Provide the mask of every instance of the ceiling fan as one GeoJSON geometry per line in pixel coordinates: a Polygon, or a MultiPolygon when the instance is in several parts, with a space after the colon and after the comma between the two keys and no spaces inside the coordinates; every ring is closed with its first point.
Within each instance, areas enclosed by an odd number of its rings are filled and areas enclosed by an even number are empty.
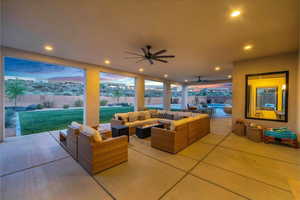
{"type": "Polygon", "coordinates": [[[168,61],[164,59],[169,58],[173,58],[176,56],[172,55],[161,55],[167,52],[167,50],[163,49],[164,50],[160,50],[154,53],[151,52],[151,48],[153,48],[149,45],[144,46],[146,47],[141,48],[142,53],[135,53],[126,51],[127,54],[134,55],[134,57],[125,57],[125,59],[140,59],[135,63],[143,62],[141,61],[147,60],[151,65],[154,64],[154,61],[162,62],[164,63],[168,63],[168,61]]]}
{"type": "Polygon", "coordinates": [[[228,82],[228,79],[215,80],[211,80],[203,79],[203,77],[199,76],[197,76],[197,80],[196,81],[192,81],[191,83],[196,84],[208,84],[223,83],[228,82]]]}

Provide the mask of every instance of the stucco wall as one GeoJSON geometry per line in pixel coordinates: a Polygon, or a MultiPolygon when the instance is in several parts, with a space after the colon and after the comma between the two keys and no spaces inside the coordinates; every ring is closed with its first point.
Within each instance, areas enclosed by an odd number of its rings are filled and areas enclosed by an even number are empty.
{"type": "MultiPolygon", "coordinates": [[[[299,41],[298,57],[298,62],[297,75],[298,79],[297,84],[297,129],[300,134],[300,39],[299,41]]],[[[300,30],[299,32],[299,39],[300,37],[300,30]]],[[[299,25],[299,31],[300,29],[300,23],[299,25]]]]}
{"type": "Polygon", "coordinates": [[[0,142],[2,142],[4,138],[4,104],[3,106],[4,102],[4,99],[2,94],[4,93],[3,88],[4,90],[3,86],[4,84],[3,75],[3,71],[2,58],[1,54],[2,56],[2,49],[0,45],[0,142]]]}
{"type": "Polygon", "coordinates": [[[266,127],[275,127],[288,126],[291,130],[296,131],[297,129],[297,112],[295,112],[296,106],[298,102],[297,99],[297,82],[298,76],[297,72],[298,64],[298,52],[293,53],[277,55],[255,59],[244,61],[235,62],[233,70],[233,108],[232,113],[233,123],[238,119],[245,119],[245,74],[253,74],[270,72],[283,71],[289,71],[289,97],[288,102],[289,106],[288,115],[288,122],[278,122],[258,120],[247,120],[266,127]]]}
{"type": "MultiPolygon", "coordinates": [[[[84,100],[83,96],[66,96],[46,95],[22,95],[17,98],[17,106],[24,107],[34,104],[42,104],[47,101],[49,101],[53,103],[53,107],[56,108],[62,108],[64,104],[65,105],[74,106],[75,102],[78,100],[84,100]]],[[[101,101],[102,100],[108,100],[107,104],[126,103],[135,104],[135,97],[120,97],[118,102],[118,99],[113,97],[100,96],[101,101]]],[[[150,97],[152,98],[145,97],[145,103],[148,104],[162,104],[163,102],[163,98],[161,97],[150,97]]],[[[14,106],[14,100],[9,100],[6,96],[5,98],[5,106],[14,106]]]]}

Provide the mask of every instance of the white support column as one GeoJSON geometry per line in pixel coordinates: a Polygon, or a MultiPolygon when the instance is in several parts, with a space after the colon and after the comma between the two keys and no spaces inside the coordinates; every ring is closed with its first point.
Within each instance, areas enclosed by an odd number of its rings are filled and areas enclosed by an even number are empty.
{"type": "Polygon", "coordinates": [[[186,85],[182,85],[182,96],[181,107],[182,109],[186,109],[187,108],[188,98],[188,86],[186,85]]]}
{"type": "Polygon", "coordinates": [[[145,108],[145,100],[144,96],[145,90],[145,82],[144,77],[138,77],[136,78],[135,79],[135,110],[137,111],[144,110],[145,108]]]}
{"type": "MultiPolygon", "coordinates": [[[[297,76],[297,103],[297,130],[299,137],[300,139],[300,51],[299,49],[298,60],[297,76]]],[[[291,106],[289,106],[289,109],[291,109],[291,106]]],[[[291,112],[291,110],[288,111],[291,112]]],[[[299,46],[300,48],[300,43],[299,46]]]]}
{"type": "Polygon", "coordinates": [[[90,68],[85,70],[85,81],[84,102],[84,124],[90,126],[94,126],[99,124],[99,123],[100,115],[99,117],[100,95],[99,89],[100,81],[100,74],[98,70],[90,68]]]}
{"type": "Polygon", "coordinates": [[[164,87],[163,94],[164,94],[163,99],[163,106],[164,110],[170,110],[171,108],[171,95],[172,97],[171,90],[171,85],[169,81],[165,81],[164,83],[164,87]]]}
{"type": "Polygon", "coordinates": [[[0,143],[3,142],[4,138],[4,132],[5,126],[4,119],[5,115],[4,102],[4,95],[5,97],[4,90],[4,72],[3,61],[2,52],[2,48],[0,45],[0,143]]]}

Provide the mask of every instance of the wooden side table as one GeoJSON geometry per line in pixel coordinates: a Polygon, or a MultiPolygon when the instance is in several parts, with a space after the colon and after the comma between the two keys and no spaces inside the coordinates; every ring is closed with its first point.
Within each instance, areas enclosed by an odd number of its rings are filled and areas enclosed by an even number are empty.
{"type": "Polygon", "coordinates": [[[246,125],[243,123],[236,123],[235,125],[234,123],[233,132],[234,133],[237,135],[241,136],[245,136],[246,134],[246,125]]]}
{"type": "Polygon", "coordinates": [[[115,125],[117,126],[113,126],[111,127],[112,133],[112,137],[118,137],[123,135],[127,135],[128,137],[128,143],[129,141],[129,128],[128,126],[120,125],[115,125]]]}
{"type": "Polygon", "coordinates": [[[262,128],[247,126],[246,131],[246,137],[251,140],[255,142],[261,142],[263,137],[263,130],[262,128]]]}

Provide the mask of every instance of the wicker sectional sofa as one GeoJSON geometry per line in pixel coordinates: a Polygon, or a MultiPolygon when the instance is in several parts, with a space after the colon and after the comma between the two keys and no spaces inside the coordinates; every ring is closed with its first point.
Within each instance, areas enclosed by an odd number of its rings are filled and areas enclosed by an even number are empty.
{"type": "Polygon", "coordinates": [[[170,129],[152,128],[151,133],[151,146],[158,149],[171,153],[176,153],[181,150],[188,146],[197,140],[201,138],[210,133],[210,119],[207,115],[204,114],[193,117],[191,117],[175,121],[171,123],[170,129]]]}
{"type": "Polygon", "coordinates": [[[159,111],[150,110],[148,111],[143,111],[128,113],[116,113],[114,119],[111,121],[111,125],[124,125],[129,127],[129,131],[131,135],[135,134],[135,130],[137,126],[139,126],[159,122],[165,124],[165,128],[152,128],[151,133],[151,146],[158,149],[172,153],[176,153],[189,145],[204,136],[210,133],[210,119],[207,114],[203,114],[188,112],[164,111],[165,110],[159,111]]]}
{"type": "Polygon", "coordinates": [[[171,125],[172,122],[175,121],[185,118],[194,117],[200,115],[208,116],[204,114],[203,114],[188,112],[167,111],[163,110],[149,110],[145,111],[141,111],[125,113],[116,113],[114,117],[111,121],[111,126],[118,125],[124,125],[129,127],[130,136],[131,135],[135,134],[136,127],[138,126],[156,123],[157,122],[163,123],[167,125],[171,125]]]}

